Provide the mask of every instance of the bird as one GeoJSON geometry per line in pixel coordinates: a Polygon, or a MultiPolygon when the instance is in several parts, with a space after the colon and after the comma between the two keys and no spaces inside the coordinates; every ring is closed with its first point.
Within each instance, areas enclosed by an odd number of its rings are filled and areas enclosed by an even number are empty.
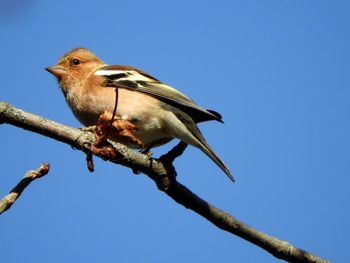
{"type": "Polygon", "coordinates": [[[153,148],[167,143],[176,138],[185,143],[198,148],[204,153],[234,182],[234,178],[228,168],[207,143],[196,123],[213,120],[223,123],[222,116],[215,111],[206,109],[198,105],[186,95],[174,88],[160,81],[143,70],[134,67],[123,65],[109,65],[104,62],[88,49],[80,47],[73,49],[62,55],[54,65],[44,68],[56,77],[66,101],[76,118],[86,127],[94,126],[107,111],[110,117],[115,106],[117,105],[115,114],[129,135],[111,134],[111,139],[124,144],[131,148],[153,148]],[[117,99],[115,94],[117,90],[117,99]]]}

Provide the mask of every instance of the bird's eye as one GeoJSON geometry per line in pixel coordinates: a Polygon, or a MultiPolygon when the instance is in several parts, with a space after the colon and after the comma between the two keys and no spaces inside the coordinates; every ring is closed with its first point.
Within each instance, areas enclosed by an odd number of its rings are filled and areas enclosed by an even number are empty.
{"type": "Polygon", "coordinates": [[[72,62],[73,65],[79,65],[80,64],[80,60],[76,59],[73,59],[72,62]]]}

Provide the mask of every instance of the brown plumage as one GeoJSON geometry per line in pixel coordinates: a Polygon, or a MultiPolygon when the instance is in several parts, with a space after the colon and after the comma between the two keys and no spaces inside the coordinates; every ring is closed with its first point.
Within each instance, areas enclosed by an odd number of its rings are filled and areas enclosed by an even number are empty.
{"type": "Polygon", "coordinates": [[[68,104],[79,121],[86,126],[95,125],[99,118],[105,111],[112,112],[115,104],[115,88],[118,88],[117,119],[121,120],[115,127],[120,127],[125,124],[125,127],[135,127],[129,131],[135,138],[129,140],[115,133],[111,135],[113,139],[134,148],[140,147],[139,139],[145,147],[154,147],[166,143],[174,138],[177,138],[200,149],[218,165],[233,182],[234,180],[228,169],[206,142],[196,124],[202,121],[215,120],[222,122],[221,115],[214,111],[207,110],[194,103],[190,98],[173,88],[161,82],[144,71],[128,66],[120,65],[110,66],[106,64],[85,48],[75,48],[63,55],[54,66],[46,68],[49,72],[56,76],[68,104]]]}

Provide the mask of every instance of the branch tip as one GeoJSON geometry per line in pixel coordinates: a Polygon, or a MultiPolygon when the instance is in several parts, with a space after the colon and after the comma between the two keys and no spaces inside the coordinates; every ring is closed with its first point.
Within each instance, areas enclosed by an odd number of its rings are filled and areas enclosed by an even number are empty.
{"type": "Polygon", "coordinates": [[[25,173],[25,174],[18,184],[6,195],[0,200],[0,214],[1,214],[10,208],[13,204],[15,202],[30,183],[35,180],[46,175],[49,172],[50,166],[48,163],[43,163],[35,170],[31,170],[25,173]]]}

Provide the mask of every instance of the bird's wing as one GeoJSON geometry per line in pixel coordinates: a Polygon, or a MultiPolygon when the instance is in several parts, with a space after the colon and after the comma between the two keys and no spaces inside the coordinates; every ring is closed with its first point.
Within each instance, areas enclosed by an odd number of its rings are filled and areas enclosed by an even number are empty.
{"type": "Polygon", "coordinates": [[[170,105],[177,107],[189,115],[195,122],[199,122],[211,120],[216,120],[223,123],[222,116],[218,113],[214,111],[205,109],[197,105],[187,96],[168,85],[162,83],[144,71],[128,66],[106,66],[94,72],[94,74],[105,78],[104,85],[107,87],[117,87],[139,92],[152,96],[170,105]]]}

